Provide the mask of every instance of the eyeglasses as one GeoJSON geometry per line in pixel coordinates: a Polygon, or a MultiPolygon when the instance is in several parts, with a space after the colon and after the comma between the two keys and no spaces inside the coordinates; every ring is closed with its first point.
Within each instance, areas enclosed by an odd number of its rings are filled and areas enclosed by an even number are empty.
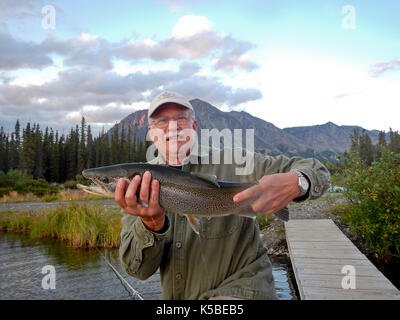
{"type": "Polygon", "coordinates": [[[167,128],[169,124],[170,121],[174,121],[178,124],[177,125],[182,127],[187,126],[190,120],[189,120],[187,116],[183,115],[179,115],[171,119],[165,117],[161,117],[152,121],[152,124],[158,128],[167,128]]]}

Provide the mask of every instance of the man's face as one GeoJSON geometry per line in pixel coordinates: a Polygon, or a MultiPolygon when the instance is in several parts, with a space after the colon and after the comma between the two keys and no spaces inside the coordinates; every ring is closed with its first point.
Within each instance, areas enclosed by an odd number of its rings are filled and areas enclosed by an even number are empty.
{"type": "Polygon", "coordinates": [[[189,148],[193,145],[196,131],[197,129],[197,121],[191,119],[189,110],[185,107],[174,103],[166,103],[157,109],[153,114],[151,118],[151,125],[148,127],[151,137],[157,148],[164,156],[168,163],[175,164],[179,164],[184,157],[188,154],[189,148]]]}

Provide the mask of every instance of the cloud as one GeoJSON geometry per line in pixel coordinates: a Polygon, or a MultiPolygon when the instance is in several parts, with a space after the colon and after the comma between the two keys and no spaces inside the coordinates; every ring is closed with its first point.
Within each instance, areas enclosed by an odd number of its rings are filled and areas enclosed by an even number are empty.
{"type": "Polygon", "coordinates": [[[37,16],[38,17],[41,13],[40,9],[44,2],[43,0],[2,0],[0,3],[0,19],[23,19],[27,17],[37,16]]]}
{"type": "Polygon", "coordinates": [[[0,114],[9,118],[17,118],[22,114],[29,114],[37,121],[42,120],[48,123],[56,123],[60,119],[64,119],[73,125],[82,114],[86,116],[89,122],[96,123],[111,123],[119,120],[124,116],[134,111],[134,106],[140,103],[148,104],[154,96],[162,90],[173,90],[194,98],[199,98],[217,105],[228,105],[232,108],[248,101],[260,99],[262,96],[260,90],[249,88],[234,89],[230,86],[224,85],[219,77],[210,77],[196,75],[200,68],[198,64],[191,62],[183,62],[177,71],[162,70],[145,73],[138,71],[123,76],[111,71],[106,71],[96,68],[83,69],[79,67],[71,68],[58,73],[58,77],[40,85],[29,85],[21,86],[12,82],[6,82],[0,83],[0,114]]]}
{"type": "Polygon", "coordinates": [[[174,27],[172,31],[172,37],[179,39],[190,37],[203,32],[210,32],[214,31],[212,22],[203,16],[198,16],[188,15],[180,18],[174,27]]]}
{"type": "Polygon", "coordinates": [[[10,34],[0,31],[0,69],[5,70],[13,70],[23,68],[41,69],[45,67],[53,64],[52,59],[43,53],[41,46],[35,43],[13,38],[10,34]]]}
{"type": "Polygon", "coordinates": [[[40,69],[53,64],[52,53],[62,57],[64,66],[96,67],[105,70],[111,70],[113,66],[112,59],[122,59],[134,63],[139,63],[143,60],[165,61],[169,59],[182,60],[190,60],[210,57],[215,58],[215,69],[229,72],[239,69],[247,71],[252,71],[258,68],[257,64],[249,60],[246,55],[249,50],[253,49],[254,45],[248,42],[238,40],[230,36],[219,34],[214,30],[212,24],[206,17],[198,16],[185,16],[180,18],[173,30],[172,36],[164,40],[156,41],[150,39],[140,40],[130,40],[126,39],[119,42],[110,42],[100,37],[84,34],[68,39],[60,39],[50,35],[40,43],[25,41],[15,38],[5,31],[0,33],[0,41],[2,45],[0,49],[0,69],[7,70],[14,70],[22,68],[40,69]]]}
{"type": "Polygon", "coordinates": [[[400,60],[394,59],[388,62],[379,62],[372,65],[371,64],[370,75],[373,77],[378,77],[390,70],[400,70],[400,60]]]}
{"type": "Polygon", "coordinates": [[[251,71],[258,69],[258,65],[251,61],[245,56],[246,52],[254,48],[254,45],[244,41],[240,41],[236,40],[230,36],[228,36],[223,39],[222,48],[222,53],[215,65],[216,69],[230,72],[237,68],[246,70],[251,71]]]}
{"type": "MultiPolygon", "coordinates": [[[[233,109],[237,106],[246,102],[260,99],[262,98],[262,94],[260,90],[251,88],[243,88],[235,89],[230,86],[225,85],[220,82],[218,78],[212,77],[199,76],[195,75],[187,79],[169,83],[164,86],[164,89],[178,92],[190,98],[198,98],[217,106],[227,105],[229,109],[233,109]]],[[[153,93],[154,96],[162,90],[160,90],[153,93]]]]}

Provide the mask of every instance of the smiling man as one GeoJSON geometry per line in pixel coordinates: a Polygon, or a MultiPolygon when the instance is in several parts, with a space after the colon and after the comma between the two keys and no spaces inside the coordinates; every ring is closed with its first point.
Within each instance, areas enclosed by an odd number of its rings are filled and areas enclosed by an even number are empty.
{"type": "MultiPolygon", "coordinates": [[[[125,180],[120,179],[115,192],[115,200],[122,208],[126,214],[122,219],[123,227],[121,235],[120,257],[124,270],[129,274],[140,279],[147,279],[160,268],[163,299],[276,299],[271,263],[261,241],[257,221],[245,217],[229,216],[201,220],[200,234],[193,232],[184,215],[169,214],[159,203],[160,183],[152,178],[150,171],[141,176],[134,177],[126,189],[125,180]],[[142,207],[140,201],[149,204],[142,207]]],[[[236,163],[209,163],[209,154],[196,153],[193,136],[187,134],[182,136],[182,132],[196,132],[198,126],[192,106],[188,100],[180,94],[172,92],[163,92],[152,101],[148,114],[149,120],[149,132],[159,152],[157,157],[149,162],[155,164],[165,164],[189,172],[213,174],[220,180],[258,183],[235,195],[232,201],[239,202],[249,198],[254,199],[251,206],[253,211],[267,215],[277,212],[292,201],[303,201],[321,196],[329,186],[330,178],[328,170],[316,159],[289,158],[282,156],[272,157],[254,153],[254,169],[246,175],[237,175],[235,170],[241,166],[236,163]]],[[[225,159],[224,154],[227,150],[222,148],[219,159],[225,159]]]]}

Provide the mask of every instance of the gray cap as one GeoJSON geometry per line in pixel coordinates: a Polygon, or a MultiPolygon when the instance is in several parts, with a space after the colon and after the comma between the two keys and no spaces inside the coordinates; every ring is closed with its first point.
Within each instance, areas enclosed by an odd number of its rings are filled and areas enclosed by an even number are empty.
{"type": "Polygon", "coordinates": [[[168,91],[164,91],[155,97],[152,101],[149,108],[148,112],[148,116],[149,120],[153,113],[162,105],[166,103],[175,103],[183,106],[189,109],[191,114],[192,118],[194,118],[194,110],[191,104],[187,98],[182,95],[175,92],[168,91]]]}

